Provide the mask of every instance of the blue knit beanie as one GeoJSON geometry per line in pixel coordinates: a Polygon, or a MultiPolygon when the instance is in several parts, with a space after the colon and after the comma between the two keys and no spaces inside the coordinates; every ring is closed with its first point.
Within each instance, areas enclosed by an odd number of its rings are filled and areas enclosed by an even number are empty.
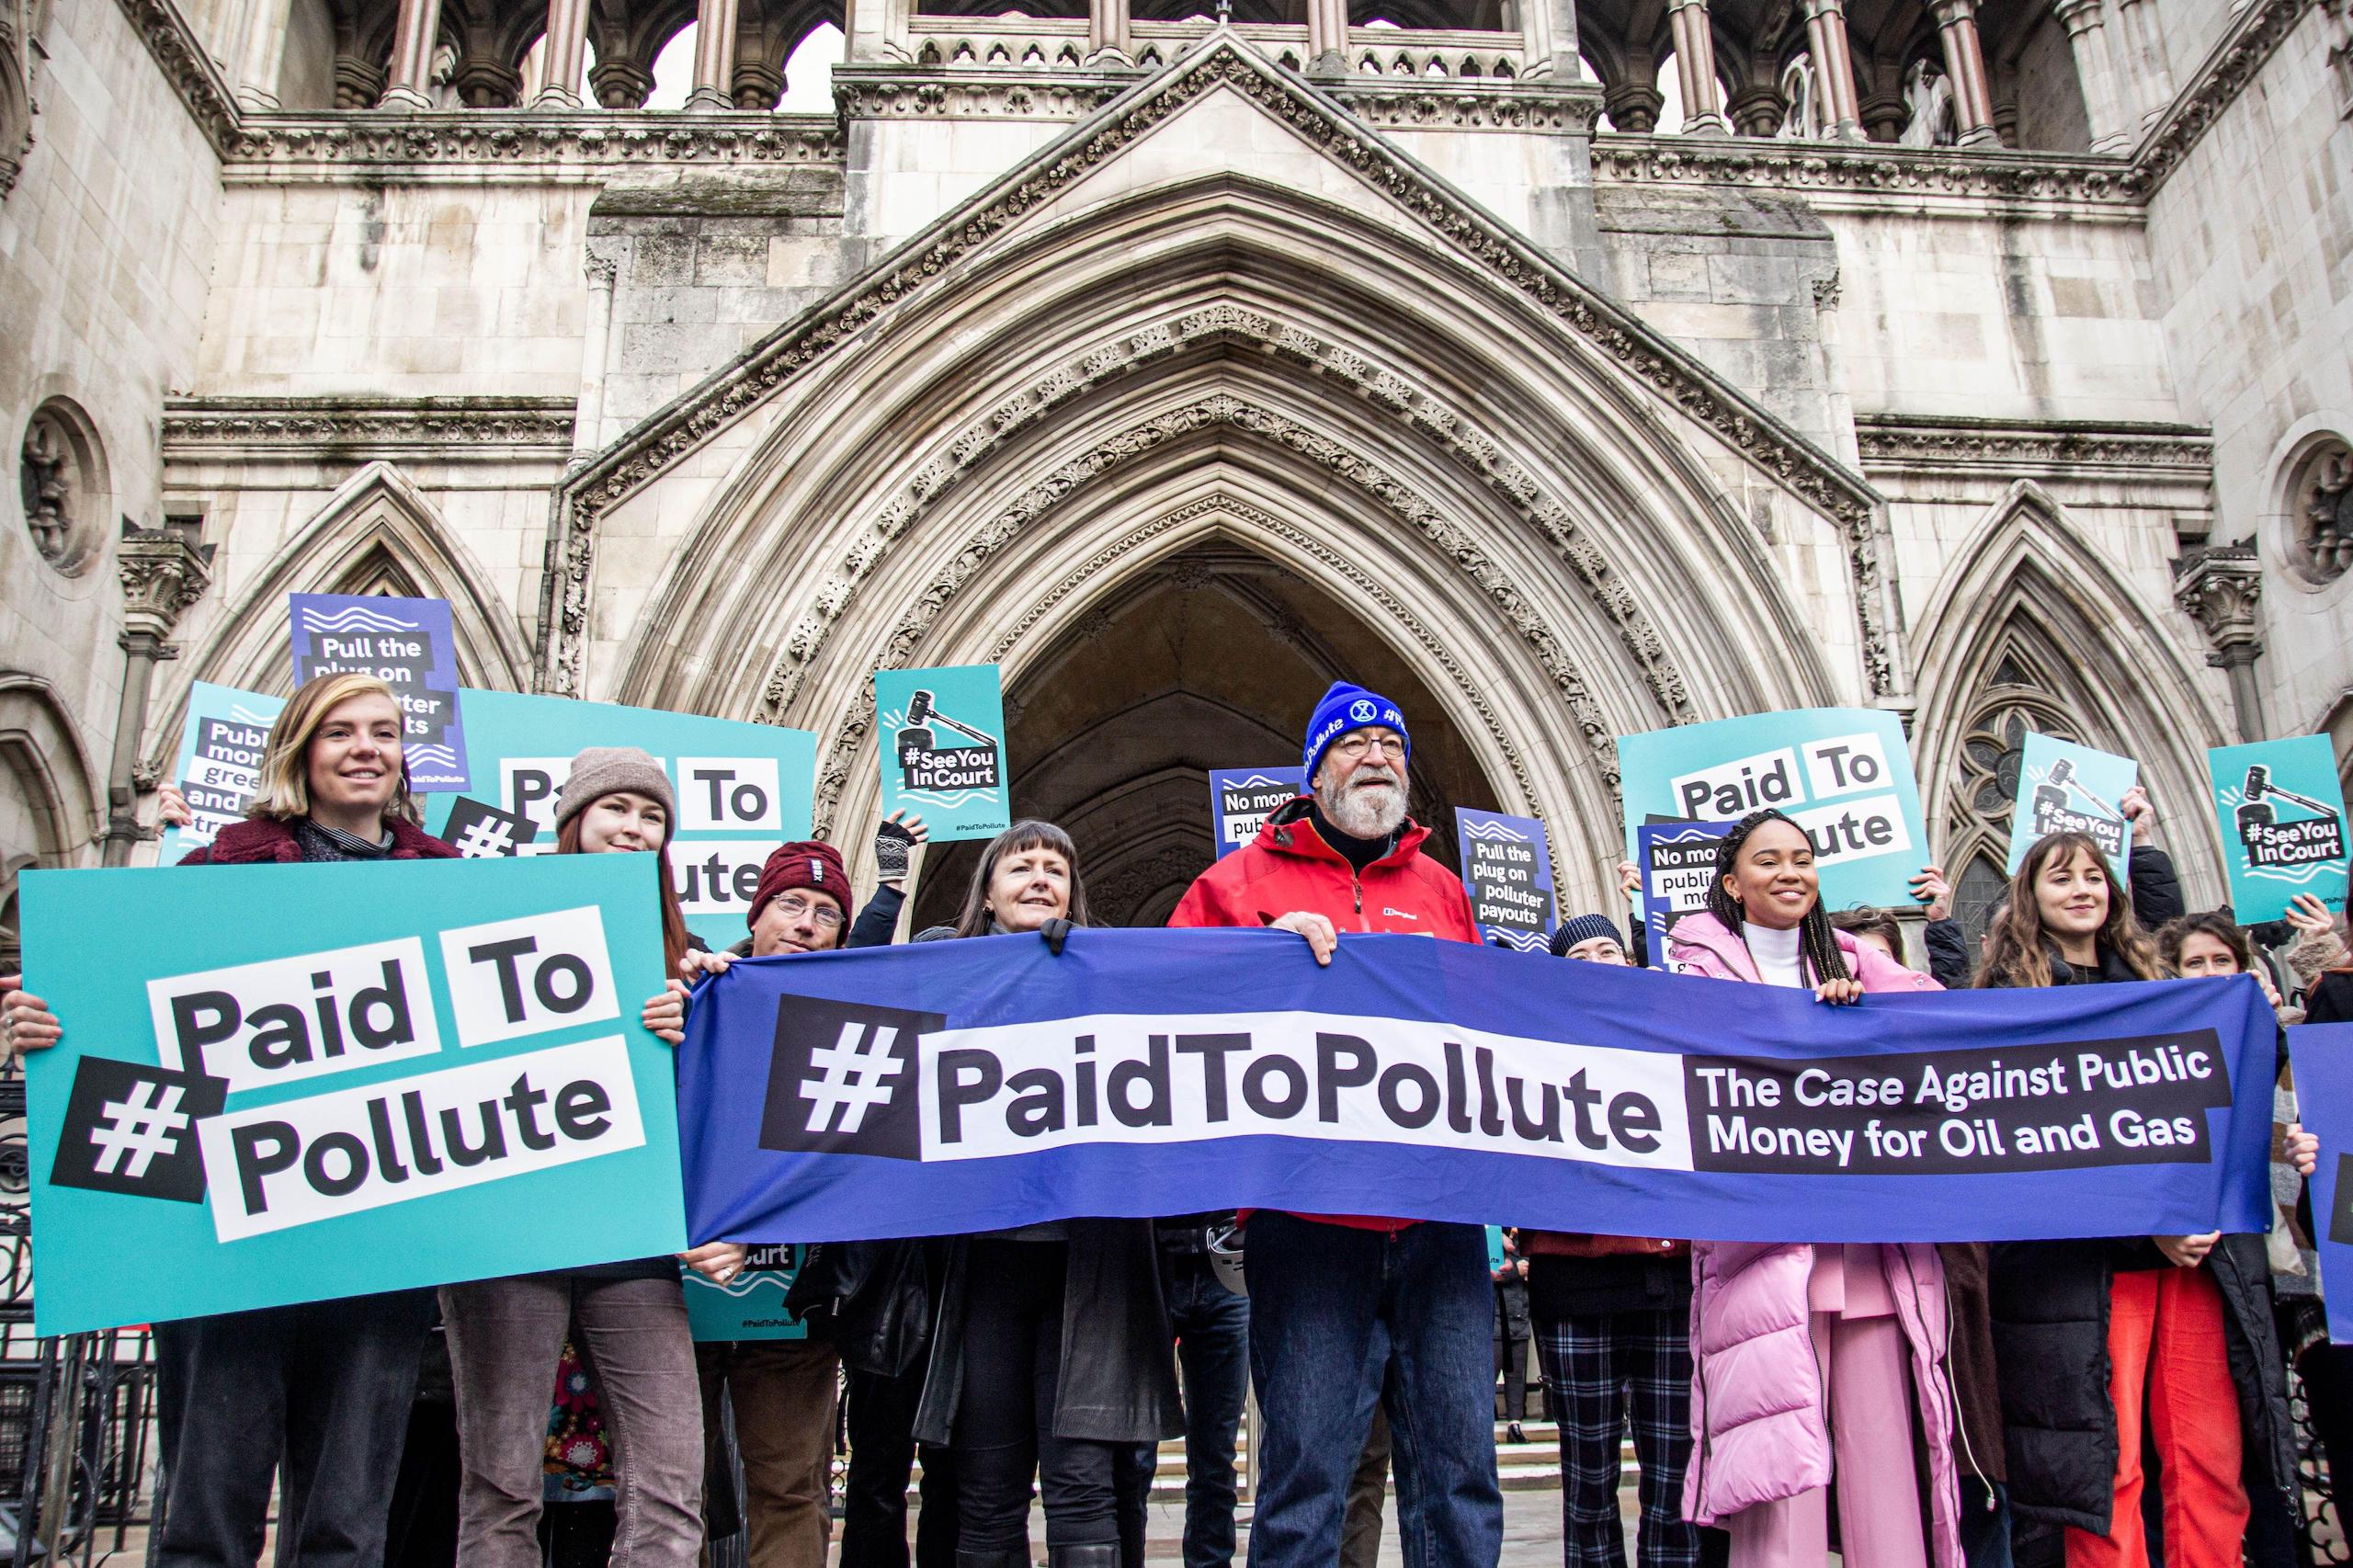
{"type": "Polygon", "coordinates": [[[1392,730],[1406,740],[1406,758],[1410,760],[1410,735],[1400,709],[1392,701],[1350,682],[1336,682],[1317,703],[1308,728],[1303,754],[1306,778],[1312,781],[1325,750],[1336,737],[1348,730],[1377,726],[1392,730]]]}
{"type": "Polygon", "coordinates": [[[1586,914],[1571,918],[1557,926],[1551,942],[1551,949],[1554,957],[1565,957],[1571,949],[1596,938],[1607,937],[1623,947],[1626,938],[1614,921],[1600,914],[1586,914]]]}

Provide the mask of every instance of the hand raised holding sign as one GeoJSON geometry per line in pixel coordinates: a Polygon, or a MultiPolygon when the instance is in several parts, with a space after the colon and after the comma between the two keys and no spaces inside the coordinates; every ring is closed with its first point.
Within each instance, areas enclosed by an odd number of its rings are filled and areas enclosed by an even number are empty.
{"type": "Polygon", "coordinates": [[[43,1000],[22,990],[21,975],[0,976],[0,989],[6,993],[0,1000],[0,1036],[5,1038],[5,1048],[11,1055],[54,1045],[62,1035],[62,1028],[43,1000]]]}
{"type": "Polygon", "coordinates": [[[2144,787],[2137,783],[2118,801],[2118,808],[2131,824],[2132,839],[2135,846],[2147,846],[2153,843],[2155,816],[2153,804],[2144,787]]]}

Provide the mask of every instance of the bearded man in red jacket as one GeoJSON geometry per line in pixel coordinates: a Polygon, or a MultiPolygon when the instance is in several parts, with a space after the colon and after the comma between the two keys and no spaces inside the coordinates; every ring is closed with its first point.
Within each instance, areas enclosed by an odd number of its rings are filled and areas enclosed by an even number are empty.
{"type": "MultiPolygon", "coordinates": [[[[1251,1361],[1263,1422],[1260,1477],[1250,1548],[1252,1568],[1327,1568],[1337,1560],[1348,1489],[1378,1407],[1387,1413],[1397,1476],[1401,1542],[1408,1568],[1492,1568],[1501,1556],[1502,1510],[1494,1437],[1493,1296],[1483,1226],[1361,1217],[1306,1216],[1260,1210],[1246,1225],[1251,1361]]],[[[1304,762],[1310,793],[1274,812],[1255,840],[1202,873],[1171,915],[1170,926],[1266,927],[1303,937],[1318,963],[1328,963],[1342,934],[1382,932],[1478,942],[1471,904],[1460,879],[1420,853],[1428,831],[1406,818],[1410,733],[1395,703],[1343,681],[1319,700],[1307,732],[1304,762]]]]}

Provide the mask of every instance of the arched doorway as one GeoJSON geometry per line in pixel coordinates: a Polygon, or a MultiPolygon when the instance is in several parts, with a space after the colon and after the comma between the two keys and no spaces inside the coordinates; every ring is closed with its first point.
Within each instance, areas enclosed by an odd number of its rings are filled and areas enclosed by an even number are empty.
{"type": "MultiPolygon", "coordinates": [[[[1015,814],[1058,821],[1077,842],[1098,925],[1158,926],[1214,853],[1207,774],[1211,767],[1279,765],[1296,759],[1307,713],[1330,681],[1346,677],[1371,687],[1403,704],[1414,729],[1413,815],[1434,830],[1429,852],[1454,865],[1453,807],[1499,808],[1496,794],[1465,741],[1419,671],[1339,599],[1248,544],[1216,534],[1144,565],[1108,589],[1011,679],[1006,696],[1015,814]]],[[[952,919],[981,847],[964,844],[927,857],[916,898],[915,928],[952,919]]]]}

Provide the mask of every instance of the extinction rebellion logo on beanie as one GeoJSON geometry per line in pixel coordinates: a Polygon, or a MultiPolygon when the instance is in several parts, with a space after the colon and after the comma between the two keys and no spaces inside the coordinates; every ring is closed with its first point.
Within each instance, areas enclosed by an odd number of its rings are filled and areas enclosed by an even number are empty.
{"type": "Polygon", "coordinates": [[[790,996],[779,1007],[760,1138],[761,1146],[784,1152],[855,1153],[908,1160],[923,1158],[917,1044],[920,1035],[943,1028],[944,1016],[890,1007],[790,996]]]}

